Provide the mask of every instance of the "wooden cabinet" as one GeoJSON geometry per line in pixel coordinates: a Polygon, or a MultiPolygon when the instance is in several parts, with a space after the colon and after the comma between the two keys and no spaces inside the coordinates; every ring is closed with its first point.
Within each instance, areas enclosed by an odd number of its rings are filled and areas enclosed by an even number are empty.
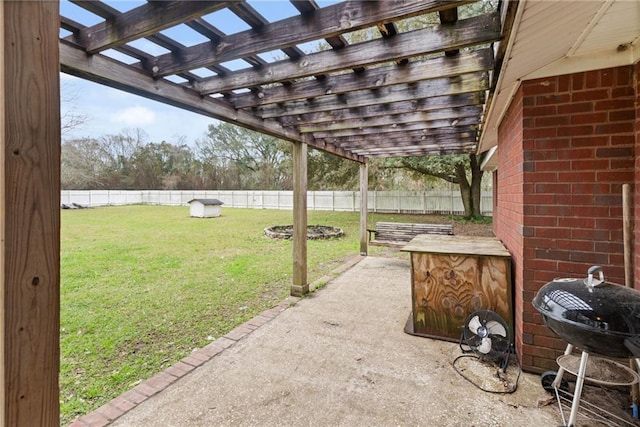
{"type": "Polygon", "coordinates": [[[405,330],[411,334],[454,341],[459,341],[466,317],[476,310],[485,309],[497,312],[509,325],[511,338],[513,338],[513,326],[511,264],[510,254],[498,239],[486,237],[462,236],[419,235],[401,249],[411,254],[411,265],[412,312],[407,322],[405,330]]]}

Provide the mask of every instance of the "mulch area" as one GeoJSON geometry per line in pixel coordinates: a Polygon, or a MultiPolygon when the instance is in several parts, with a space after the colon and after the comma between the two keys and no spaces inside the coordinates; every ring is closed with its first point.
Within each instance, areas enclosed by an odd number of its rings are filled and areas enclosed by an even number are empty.
{"type": "Polygon", "coordinates": [[[454,234],[457,235],[479,236],[490,237],[494,237],[493,228],[492,224],[486,224],[464,223],[454,223],[454,234]]]}
{"type": "Polygon", "coordinates": [[[485,237],[494,237],[493,226],[491,223],[483,223],[483,224],[453,220],[452,220],[450,216],[442,215],[427,215],[425,221],[415,221],[417,222],[421,222],[437,224],[453,224],[454,228],[454,235],[482,236],[485,237]]]}

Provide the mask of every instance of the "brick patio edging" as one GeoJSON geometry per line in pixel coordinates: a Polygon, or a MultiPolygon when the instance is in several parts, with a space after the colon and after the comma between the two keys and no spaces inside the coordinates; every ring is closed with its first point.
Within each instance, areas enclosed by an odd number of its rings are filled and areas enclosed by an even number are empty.
{"type": "MultiPolygon", "coordinates": [[[[166,388],[173,383],[198,367],[217,356],[254,331],[278,316],[282,312],[299,302],[299,297],[289,296],[278,304],[235,328],[223,336],[202,348],[195,350],[175,364],[93,411],[71,422],[68,427],[102,427],[106,426],[135,407],[166,388]]],[[[360,261],[363,257],[357,256],[352,256],[344,264],[312,283],[309,288],[313,290],[327,283],[360,261]]]]}

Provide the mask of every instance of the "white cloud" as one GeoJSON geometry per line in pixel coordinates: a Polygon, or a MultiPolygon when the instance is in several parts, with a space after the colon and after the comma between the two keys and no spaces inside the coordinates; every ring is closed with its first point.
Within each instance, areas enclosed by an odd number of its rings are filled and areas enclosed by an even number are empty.
{"type": "Polygon", "coordinates": [[[172,143],[183,142],[189,145],[194,145],[195,141],[203,138],[207,131],[209,124],[218,123],[215,119],[177,108],[82,79],[71,77],[69,81],[62,85],[63,98],[70,101],[62,103],[63,112],[72,109],[74,113],[86,116],[87,122],[65,135],[66,138],[81,138],[86,137],[99,138],[106,135],[114,135],[122,132],[126,129],[143,129],[149,136],[149,141],[154,142],[168,141],[172,143]]]}
{"type": "Polygon", "coordinates": [[[140,106],[135,106],[133,107],[129,107],[118,111],[111,115],[110,120],[115,123],[130,127],[141,127],[153,124],[156,118],[155,112],[148,108],[140,106]]]}

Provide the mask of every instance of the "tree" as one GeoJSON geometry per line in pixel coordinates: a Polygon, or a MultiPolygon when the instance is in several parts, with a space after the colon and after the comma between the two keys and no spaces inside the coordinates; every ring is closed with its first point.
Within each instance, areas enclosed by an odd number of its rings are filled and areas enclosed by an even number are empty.
{"type": "Polygon", "coordinates": [[[106,188],[115,189],[134,189],[134,180],[132,175],[134,155],[147,143],[148,135],[142,130],[138,128],[136,129],[125,129],[119,134],[112,134],[104,136],[98,141],[101,148],[101,159],[105,168],[102,180],[106,188]]]}
{"type": "Polygon", "coordinates": [[[447,155],[390,159],[386,167],[391,168],[404,168],[418,175],[425,175],[439,178],[451,183],[459,185],[461,197],[463,202],[465,218],[480,218],[482,215],[480,207],[481,195],[481,187],[483,172],[480,167],[476,154],[453,155],[447,155]]]}
{"type": "MultiPolygon", "coordinates": [[[[319,150],[311,149],[308,156],[308,190],[359,190],[359,163],[319,150]]],[[[403,169],[388,168],[382,159],[370,159],[369,164],[369,173],[368,188],[376,190],[406,189],[417,184],[403,169]]]]}
{"type": "Polygon", "coordinates": [[[308,186],[309,190],[354,190],[358,189],[359,183],[359,163],[345,159],[322,151],[312,149],[308,151],[308,186]]]}
{"type": "Polygon", "coordinates": [[[139,189],[182,189],[186,186],[193,188],[195,183],[193,179],[196,164],[193,153],[186,144],[176,145],[164,141],[160,143],[149,143],[137,149],[132,158],[132,175],[134,188],[139,189]]]}
{"type": "Polygon", "coordinates": [[[202,165],[195,158],[193,151],[186,144],[174,145],[165,141],[158,143],[144,143],[142,134],[136,135],[118,134],[120,135],[108,135],[99,139],[89,138],[81,138],[65,141],[62,145],[61,162],[62,188],[67,189],[207,189],[201,178],[202,165]]]}
{"type": "Polygon", "coordinates": [[[62,136],[67,136],[75,129],[82,126],[88,119],[87,115],[82,113],[77,112],[75,106],[78,96],[77,90],[73,86],[73,81],[61,78],[61,132],[62,136]]]}
{"type": "Polygon", "coordinates": [[[79,138],[62,142],[61,150],[61,185],[63,189],[92,189],[101,188],[100,183],[100,177],[103,172],[104,168],[101,158],[101,148],[97,139],[91,138],[79,138]]]}
{"type": "Polygon", "coordinates": [[[206,139],[196,142],[199,159],[210,170],[216,170],[220,180],[227,181],[218,186],[229,188],[228,184],[233,183],[232,189],[260,189],[264,190],[287,189],[292,189],[291,164],[291,144],[273,137],[227,123],[221,123],[217,125],[209,125],[209,130],[206,139]],[[219,174],[220,168],[225,170],[224,177],[219,174]]]}

